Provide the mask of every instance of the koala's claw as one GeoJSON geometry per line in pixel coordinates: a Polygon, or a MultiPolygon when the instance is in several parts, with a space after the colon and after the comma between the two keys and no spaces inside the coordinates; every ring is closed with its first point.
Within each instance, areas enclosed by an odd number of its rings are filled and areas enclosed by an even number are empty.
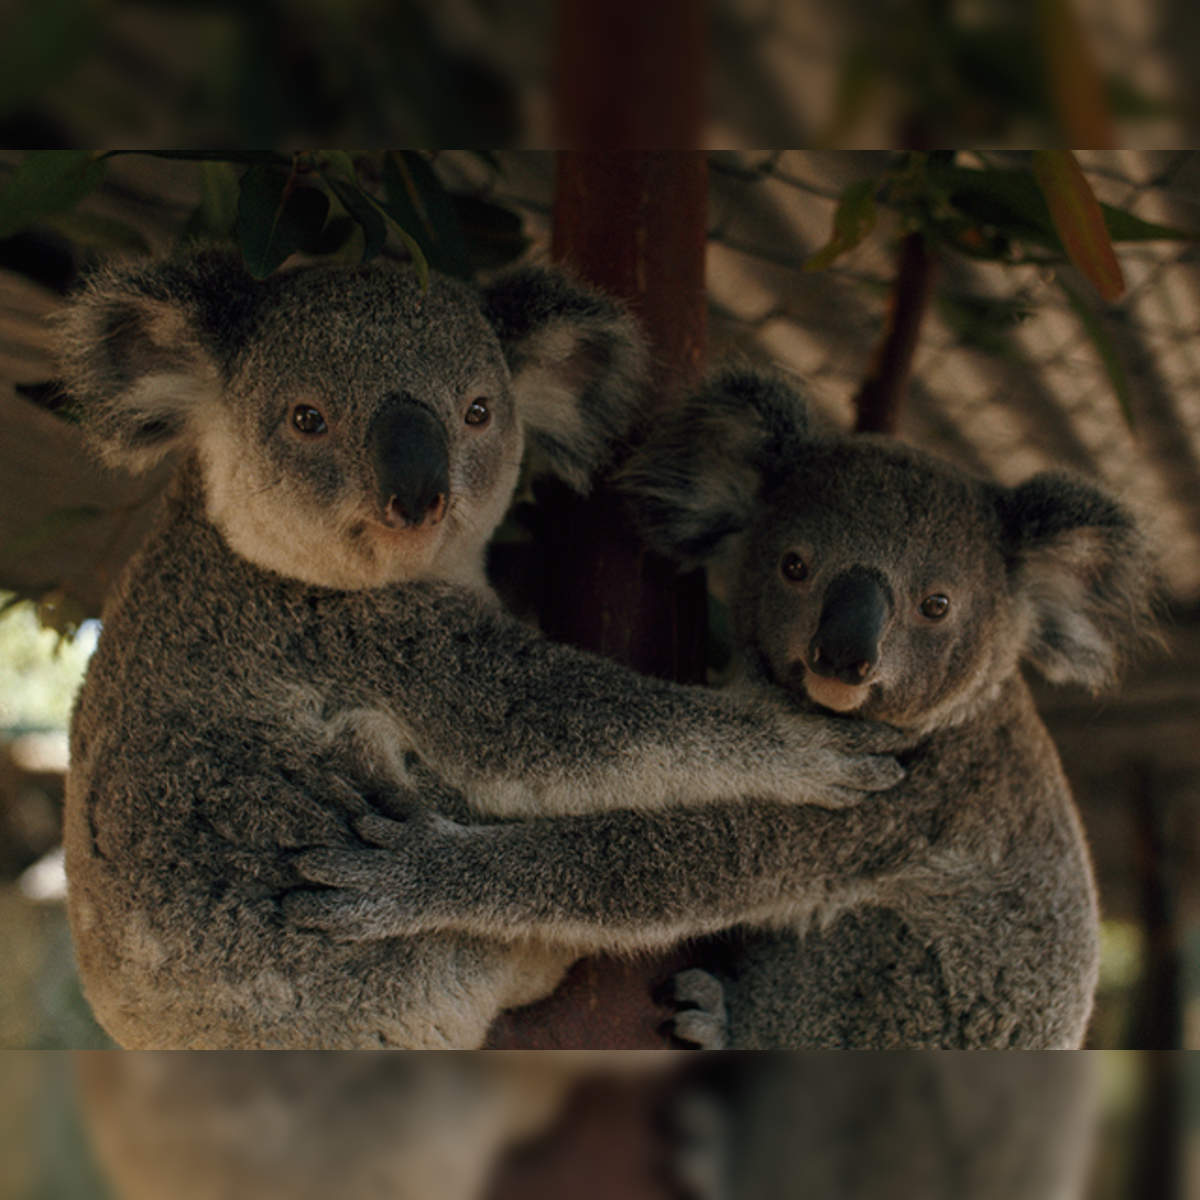
{"type": "Polygon", "coordinates": [[[336,888],[369,889],[379,881],[381,874],[392,862],[389,852],[383,850],[318,848],[299,853],[292,860],[292,865],[301,878],[309,882],[336,888]]]}
{"type": "Polygon", "coordinates": [[[668,997],[679,1009],[667,1024],[675,1039],[701,1050],[717,1050],[725,1048],[727,1037],[727,1013],[724,1000],[724,988],[718,978],[703,969],[693,968],[676,973],[668,986],[668,997]]]}
{"type": "Polygon", "coordinates": [[[372,814],[363,816],[354,821],[354,829],[364,841],[374,846],[394,851],[410,850],[418,838],[433,836],[449,837],[467,832],[471,827],[460,824],[428,808],[413,808],[403,821],[372,814]]]}
{"type": "Polygon", "coordinates": [[[887,755],[870,755],[856,760],[853,771],[855,776],[854,785],[864,791],[882,791],[891,789],[901,782],[905,777],[906,772],[896,759],[887,755]]]}

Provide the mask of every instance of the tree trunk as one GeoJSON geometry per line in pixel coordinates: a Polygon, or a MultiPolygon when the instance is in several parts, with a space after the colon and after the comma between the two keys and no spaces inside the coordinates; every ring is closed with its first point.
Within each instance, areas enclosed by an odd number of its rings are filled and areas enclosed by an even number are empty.
{"type": "MultiPolygon", "coordinates": [[[[657,371],[645,421],[649,424],[699,372],[706,342],[704,271],[708,173],[703,155],[693,152],[628,152],[564,153],[559,160],[553,256],[585,279],[628,302],[647,330],[657,371]]],[[[688,682],[703,681],[706,596],[702,574],[677,575],[672,566],[643,548],[620,500],[601,484],[589,497],[580,498],[561,485],[543,486],[538,496],[546,563],[541,624],[550,637],[603,653],[643,673],[688,682]]],[[[503,1017],[494,1025],[488,1045],[512,1048],[653,1048],[667,1044],[657,1029],[668,1014],[652,1000],[654,989],[693,958],[685,951],[637,959],[601,957],[581,961],[553,997],[503,1017]]]]}

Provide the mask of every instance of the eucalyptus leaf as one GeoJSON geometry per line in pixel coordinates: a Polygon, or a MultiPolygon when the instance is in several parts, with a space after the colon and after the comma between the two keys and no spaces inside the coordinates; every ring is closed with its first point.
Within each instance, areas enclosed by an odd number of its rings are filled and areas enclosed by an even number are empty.
{"type": "MultiPolygon", "coordinates": [[[[982,226],[989,226],[1013,239],[1030,242],[1064,256],[1066,250],[1056,229],[1045,197],[1032,173],[1020,170],[990,168],[981,169],[944,165],[929,167],[929,181],[961,215],[982,226]]],[[[1145,221],[1122,209],[1102,203],[1100,209],[1112,242],[1133,242],[1157,240],[1200,241],[1200,233],[1145,221]]]]}
{"type": "Polygon", "coordinates": [[[388,230],[386,216],[374,200],[366,194],[356,181],[346,179],[340,172],[323,169],[322,176],[350,216],[362,229],[365,241],[362,261],[369,261],[381,251],[386,243],[388,230]]]}
{"type": "Polygon", "coordinates": [[[403,151],[400,155],[388,154],[384,162],[383,179],[387,199],[384,207],[390,217],[419,243],[426,258],[433,268],[461,278],[471,278],[473,270],[454,200],[444,188],[424,156],[417,151],[403,151]]]}
{"type": "Polygon", "coordinates": [[[1125,210],[1120,209],[1101,203],[1101,209],[1110,236],[1114,242],[1136,242],[1165,240],[1174,241],[1200,241],[1200,231],[1191,231],[1176,227],[1162,225],[1144,220],[1125,210]]]}
{"type": "MultiPolygon", "coordinates": [[[[428,288],[429,264],[419,243],[378,201],[356,183],[348,182],[337,170],[329,171],[323,168],[322,175],[350,215],[361,226],[365,240],[362,262],[369,261],[385,246],[389,230],[394,231],[407,248],[422,289],[428,288]]],[[[348,159],[347,155],[338,156],[348,159]]]]}
{"type": "Polygon", "coordinates": [[[1046,201],[1054,226],[1070,260],[1107,302],[1115,301],[1125,292],[1125,282],[1100,205],[1075,156],[1068,150],[1041,150],[1032,151],[1033,175],[1046,201]]]}
{"type": "Polygon", "coordinates": [[[272,273],[295,251],[310,248],[318,243],[329,211],[329,197],[319,188],[297,183],[295,175],[276,167],[254,166],[242,176],[239,195],[236,232],[246,266],[253,277],[261,279],[272,273]]]}
{"type": "Polygon", "coordinates": [[[997,229],[1010,237],[1032,242],[1060,253],[1064,253],[1044,196],[1032,175],[1027,171],[991,168],[979,169],[948,165],[936,165],[929,168],[929,181],[958,213],[979,225],[997,229]]]}
{"type": "Polygon", "coordinates": [[[843,191],[835,211],[831,238],[824,247],[804,261],[805,271],[816,271],[826,269],[838,258],[861,243],[874,228],[876,220],[876,206],[875,195],[878,185],[874,178],[854,182],[843,191]]]}

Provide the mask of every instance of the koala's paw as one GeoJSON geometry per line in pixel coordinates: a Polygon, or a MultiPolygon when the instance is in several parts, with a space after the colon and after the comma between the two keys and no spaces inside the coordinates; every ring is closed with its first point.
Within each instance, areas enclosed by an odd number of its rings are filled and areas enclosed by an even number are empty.
{"type": "Polygon", "coordinates": [[[829,808],[842,808],[861,802],[867,794],[892,789],[905,778],[905,771],[891,754],[877,752],[880,746],[863,735],[862,726],[867,723],[829,718],[808,718],[804,735],[809,741],[797,760],[799,768],[804,774],[804,786],[797,791],[797,800],[829,808]]]}
{"type": "Polygon", "coordinates": [[[703,1050],[719,1050],[725,1048],[727,1037],[727,1017],[723,985],[717,977],[701,969],[693,968],[677,973],[669,982],[666,989],[666,999],[678,1009],[667,1023],[668,1030],[674,1039],[692,1048],[703,1050]]]}
{"type": "Polygon", "coordinates": [[[462,825],[426,807],[415,807],[405,813],[402,821],[374,814],[359,817],[354,822],[354,828],[366,844],[399,853],[412,853],[418,846],[467,833],[471,827],[462,825]]]}

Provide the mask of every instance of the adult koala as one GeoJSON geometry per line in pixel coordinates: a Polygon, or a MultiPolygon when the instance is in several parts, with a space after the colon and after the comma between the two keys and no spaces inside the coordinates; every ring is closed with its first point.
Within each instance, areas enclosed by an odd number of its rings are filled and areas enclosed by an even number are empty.
{"type": "Polygon", "coordinates": [[[501,611],[484,578],[484,547],[512,497],[527,439],[576,487],[606,463],[637,407],[646,354],[629,315],[553,271],[521,270],[481,292],[436,276],[425,291],[406,269],[300,269],[254,284],[231,259],[202,257],[99,272],[70,306],[61,328],[64,379],[87,431],[108,461],[142,469],[175,450],[181,461],[159,522],[108,598],[101,637],[74,715],[65,825],[70,917],[84,989],[102,1025],[127,1048],[477,1047],[496,1012],[546,994],[580,951],[566,938],[504,941],[452,933],[342,946],[281,921],[278,896],[297,882],[289,857],[301,846],[351,843],[353,821],[400,795],[467,815],[448,787],[420,794],[430,774],[470,797],[474,813],[508,816],[707,801],[748,793],[835,803],[895,780],[895,762],[842,752],[852,741],[825,723],[766,704],[648,680],[597,657],[551,644],[501,611]]]}
{"type": "Polygon", "coordinates": [[[734,1048],[1077,1047],[1085,1036],[1097,973],[1098,907],[1084,835],[1057,757],[1017,666],[1024,658],[1050,679],[1101,686],[1150,629],[1153,583],[1142,541],[1128,512],[1090,482],[1044,473],[1013,489],[985,483],[910,447],[879,437],[824,436],[812,430],[804,400],[775,377],[733,370],[719,375],[642,449],[626,476],[653,544],[690,565],[728,559],[733,617],[747,685],[784,692],[803,707],[894,725],[908,741],[906,780],[891,793],[839,812],[767,803],[649,814],[617,813],[421,833],[420,857],[398,827],[374,818],[359,828],[382,849],[313,853],[301,865],[308,877],[342,889],[308,900],[312,918],[347,939],[418,930],[508,930],[510,938],[534,938],[570,924],[578,938],[642,945],[655,930],[662,939],[749,925],[736,972],[719,988],[703,973],[687,972],[678,981],[681,998],[701,1005],[678,1018],[678,1032],[708,1045],[721,1041],[721,991],[728,1006],[728,1044],[734,1048]],[[616,860],[626,883],[617,897],[589,884],[616,860]]]}

